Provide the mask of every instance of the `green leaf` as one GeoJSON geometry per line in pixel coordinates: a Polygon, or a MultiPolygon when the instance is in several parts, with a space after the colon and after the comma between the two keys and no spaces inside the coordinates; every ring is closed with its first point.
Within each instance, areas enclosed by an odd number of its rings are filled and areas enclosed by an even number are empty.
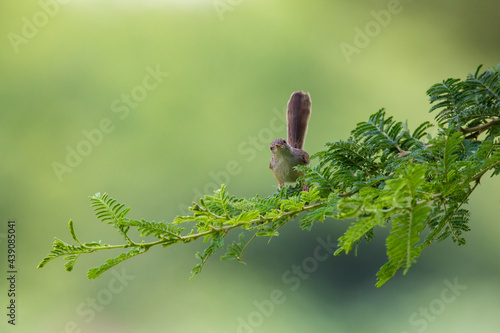
{"type": "Polygon", "coordinates": [[[425,226],[425,222],[431,209],[425,203],[414,206],[407,214],[397,216],[393,220],[393,226],[390,234],[386,241],[387,251],[389,262],[381,268],[377,274],[378,281],[376,286],[379,287],[389,280],[400,269],[404,269],[404,275],[409,269],[421,252],[421,248],[415,246],[420,239],[420,235],[425,226]]]}
{"type": "Polygon", "coordinates": [[[64,266],[65,266],[65,270],[69,272],[73,270],[74,265],[76,261],[76,260],[80,254],[80,253],[76,254],[72,254],[65,257],[64,256],[64,260],[68,260],[67,261],[64,266]]]}
{"type": "Polygon", "coordinates": [[[372,115],[367,122],[358,123],[356,128],[351,134],[356,138],[364,138],[364,145],[375,146],[382,150],[389,148],[399,149],[399,144],[401,139],[408,135],[408,132],[404,130],[403,123],[394,121],[392,117],[385,118],[385,110],[381,109],[376,114],[372,115]]]}
{"type": "Polygon", "coordinates": [[[242,263],[244,263],[242,260],[242,254],[247,244],[245,240],[244,234],[243,232],[239,234],[239,242],[234,242],[230,245],[228,245],[226,254],[220,257],[221,260],[236,260],[242,263]]]}
{"type": "Polygon", "coordinates": [[[97,267],[90,269],[87,274],[88,279],[94,279],[98,277],[103,273],[122,262],[133,257],[142,253],[139,247],[134,247],[127,252],[121,253],[118,257],[109,259],[103,264],[97,267]]]}
{"type": "Polygon", "coordinates": [[[141,233],[140,236],[147,236],[152,235],[159,238],[169,238],[175,240],[180,240],[181,234],[184,228],[176,226],[175,224],[171,223],[158,222],[142,220],[135,220],[126,220],[121,223],[123,226],[134,227],[141,233]]]}
{"type": "Polygon", "coordinates": [[[117,203],[116,200],[110,197],[105,192],[101,197],[100,193],[96,193],[94,196],[90,197],[91,205],[94,209],[96,216],[103,222],[114,225],[118,224],[123,220],[131,207],[125,208],[125,204],[117,203]]]}
{"type": "Polygon", "coordinates": [[[302,201],[309,204],[310,203],[312,203],[320,199],[320,193],[318,189],[319,188],[313,187],[308,190],[310,191],[303,191],[300,193],[301,201],[302,201]]]}
{"type": "Polygon", "coordinates": [[[334,207],[332,206],[321,206],[316,209],[311,211],[305,215],[300,219],[300,224],[301,229],[309,231],[311,230],[313,223],[313,222],[317,221],[322,222],[328,217],[333,215],[334,207]]]}
{"type": "Polygon", "coordinates": [[[381,214],[371,214],[352,223],[346,231],[343,236],[339,238],[339,247],[333,255],[339,255],[344,252],[347,254],[352,250],[354,244],[358,242],[370,231],[377,225],[380,225],[383,221],[381,214]]]}

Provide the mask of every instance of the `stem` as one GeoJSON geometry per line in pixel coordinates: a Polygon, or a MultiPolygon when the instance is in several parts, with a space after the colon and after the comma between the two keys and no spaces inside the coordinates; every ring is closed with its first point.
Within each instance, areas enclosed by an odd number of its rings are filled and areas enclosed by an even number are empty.
{"type": "Polygon", "coordinates": [[[248,222],[244,222],[233,225],[225,226],[218,228],[215,227],[210,230],[194,234],[183,236],[175,235],[177,239],[162,239],[157,241],[146,243],[132,243],[117,245],[109,245],[96,247],[88,246],[83,246],[92,252],[102,250],[116,249],[120,248],[137,247],[143,248],[147,250],[151,247],[167,243],[171,243],[174,244],[180,242],[188,242],[213,233],[220,232],[226,233],[231,230],[243,226],[243,225],[260,223],[267,224],[276,219],[295,215],[305,211],[312,210],[324,204],[322,203],[317,203],[312,205],[306,206],[298,210],[283,213],[277,217],[259,217],[248,222]]]}
{"type": "Polygon", "coordinates": [[[468,199],[471,194],[479,184],[478,180],[464,198],[460,204],[454,209],[452,213],[448,213],[444,220],[429,234],[424,243],[421,244],[422,247],[427,247],[433,242],[435,238],[449,222],[449,220],[462,206],[468,199]]]}
{"type": "Polygon", "coordinates": [[[257,236],[257,232],[258,233],[257,231],[250,240],[246,243],[241,252],[239,258],[238,256],[238,261],[242,262],[243,264],[244,262],[242,260],[243,255],[245,251],[249,245],[257,236]]]}
{"type": "Polygon", "coordinates": [[[472,178],[471,181],[475,181],[478,183],[479,183],[482,177],[485,173],[498,166],[500,166],[500,161],[498,161],[494,163],[487,168],[482,171],[472,178]]]}
{"type": "MultiPolygon", "coordinates": [[[[181,236],[167,231],[166,233],[173,238],[165,238],[155,241],[147,243],[135,243],[124,233],[128,244],[96,246],[87,246],[83,244],[77,239],[75,240],[89,253],[101,250],[122,249],[132,247],[140,247],[144,252],[157,245],[166,244],[170,245],[181,242],[186,243],[211,234],[221,232],[225,235],[231,230],[246,225],[251,225],[258,224],[265,225],[275,220],[292,216],[297,215],[303,212],[315,209],[325,204],[325,202],[321,202],[311,205],[305,206],[298,210],[285,212],[276,217],[266,217],[262,216],[247,222],[243,222],[232,225],[228,225],[220,227],[213,227],[209,230],[189,235],[181,236]]],[[[454,211],[449,213],[441,223],[429,235],[426,240],[421,246],[427,247],[433,242],[435,238],[448,223],[448,221],[462,206],[467,200],[471,194],[479,184],[482,176],[492,169],[500,165],[500,161],[497,161],[470,179],[469,182],[475,182],[474,185],[454,211]]],[[[443,197],[442,193],[432,194],[430,200],[423,200],[416,203],[417,204],[434,201],[443,197]]],[[[358,193],[360,189],[357,189],[350,192],[338,194],[338,197],[345,198],[352,196],[358,193]]],[[[249,244],[256,238],[255,234],[245,246],[242,252],[242,254],[249,244]]],[[[386,212],[395,209],[395,206],[385,211],[386,212]]],[[[224,218],[213,214],[215,218],[224,218]]],[[[73,227],[70,222],[70,230],[73,227]]]]}
{"type": "Polygon", "coordinates": [[[493,120],[484,124],[477,126],[469,128],[460,128],[460,130],[464,135],[469,133],[478,132],[480,133],[491,127],[495,125],[500,124],[500,119],[494,118],[492,118],[493,120]]]}

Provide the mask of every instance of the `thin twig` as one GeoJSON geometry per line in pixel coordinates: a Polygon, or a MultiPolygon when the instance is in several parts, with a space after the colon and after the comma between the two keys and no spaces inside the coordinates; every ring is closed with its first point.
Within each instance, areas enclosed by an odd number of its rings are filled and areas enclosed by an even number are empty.
{"type": "Polygon", "coordinates": [[[479,134],[491,127],[495,125],[499,125],[500,123],[500,119],[494,118],[493,117],[491,121],[481,125],[469,128],[462,128],[458,129],[465,135],[466,134],[477,132],[479,134]]]}

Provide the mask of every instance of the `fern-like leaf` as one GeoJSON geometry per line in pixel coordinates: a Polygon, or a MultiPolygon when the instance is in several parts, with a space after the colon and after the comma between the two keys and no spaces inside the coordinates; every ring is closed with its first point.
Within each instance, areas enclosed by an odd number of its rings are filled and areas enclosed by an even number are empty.
{"type": "Polygon", "coordinates": [[[228,245],[226,254],[220,257],[221,260],[236,260],[242,263],[244,263],[242,260],[242,254],[247,244],[246,240],[245,239],[244,234],[243,232],[239,234],[239,242],[234,242],[230,245],[228,245]]]}
{"type": "Polygon", "coordinates": [[[95,279],[108,270],[122,262],[133,257],[142,253],[141,249],[138,247],[134,247],[127,252],[120,254],[118,257],[109,259],[103,264],[97,267],[90,269],[87,274],[88,279],[95,279]]]}
{"type": "Polygon", "coordinates": [[[461,102],[462,96],[462,84],[460,79],[448,79],[440,83],[436,84],[427,90],[431,104],[438,102],[431,107],[430,112],[440,109],[442,109],[435,118],[440,123],[448,122],[457,117],[457,109],[461,102]]]}
{"type": "Polygon", "coordinates": [[[96,193],[94,196],[90,197],[91,206],[94,210],[97,217],[103,222],[116,225],[120,224],[130,209],[130,207],[124,208],[125,205],[117,202],[116,200],[110,197],[105,192],[102,196],[100,193],[96,193]]]}
{"type": "Polygon", "coordinates": [[[406,214],[400,215],[393,219],[393,226],[391,230],[391,235],[388,237],[386,242],[389,261],[377,274],[378,281],[377,284],[378,287],[382,285],[392,277],[400,269],[404,269],[403,273],[406,274],[409,269],[416,259],[420,254],[421,249],[415,246],[420,239],[420,235],[425,226],[425,222],[430,211],[426,203],[416,205],[406,214]]]}
{"type": "Polygon", "coordinates": [[[393,120],[393,117],[385,118],[385,110],[383,108],[370,117],[367,122],[358,123],[356,128],[351,134],[356,138],[363,138],[364,144],[371,146],[376,146],[381,150],[394,148],[392,149],[400,150],[400,140],[407,135],[407,131],[405,131],[403,123],[393,120]]]}

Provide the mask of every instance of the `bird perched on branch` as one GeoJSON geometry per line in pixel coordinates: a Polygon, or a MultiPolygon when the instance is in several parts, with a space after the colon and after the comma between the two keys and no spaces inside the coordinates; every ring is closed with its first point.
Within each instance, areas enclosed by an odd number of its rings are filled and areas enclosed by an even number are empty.
{"type": "Polygon", "coordinates": [[[273,141],[270,145],[272,155],[270,163],[270,167],[279,185],[279,190],[287,183],[292,183],[296,181],[298,177],[302,176],[302,173],[296,170],[294,166],[301,165],[305,165],[309,164],[309,154],[302,149],[304,145],[309,119],[311,112],[311,101],[309,93],[305,93],[301,92],[294,92],[291,96],[287,106],[287,140],[280,138],[273,141]]]}

